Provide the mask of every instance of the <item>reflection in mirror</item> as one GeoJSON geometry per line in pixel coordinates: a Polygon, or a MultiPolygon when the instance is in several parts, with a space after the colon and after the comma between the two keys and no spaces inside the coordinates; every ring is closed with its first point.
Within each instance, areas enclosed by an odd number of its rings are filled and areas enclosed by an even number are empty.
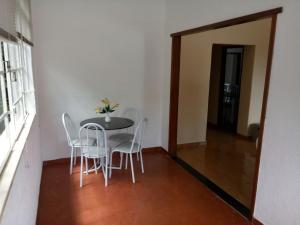
{"type": "Polygon", "coordinates": [[[259,136],[260,121],[267,63],[269,41],[271,26],[271,18],[210,31],[183,36],[181,42],[181,54],[178,113],[177,152],[177,157],[183,161],[220,189],[229,195],[245,208],[250,208],[256,158],[257,156],[256,142],[259,136]]]}

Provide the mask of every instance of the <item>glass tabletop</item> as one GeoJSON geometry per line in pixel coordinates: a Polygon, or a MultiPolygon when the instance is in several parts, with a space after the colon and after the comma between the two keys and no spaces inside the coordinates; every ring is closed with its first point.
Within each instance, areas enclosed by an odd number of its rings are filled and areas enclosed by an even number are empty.
{"type": "Polygon", "coordinates": [[[83,126],[88,123],[95,123],[100,125],[106,130],[115,130],[124,129],[130,127],[134,125],[134,121],[130,119],[126,118],[118,117],[111,117],[111,122],[105,122],[105,117],[95,117],[97,118],[92,118],[84,120],[80,122],[80,126],[83,126]]]}

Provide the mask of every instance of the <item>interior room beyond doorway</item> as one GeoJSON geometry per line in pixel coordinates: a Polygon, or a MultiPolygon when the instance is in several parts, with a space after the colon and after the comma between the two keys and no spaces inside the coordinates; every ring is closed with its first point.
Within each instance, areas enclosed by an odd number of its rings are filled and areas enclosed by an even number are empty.
{"type": "Polygon", "coordinates": [[[258,140],[266,73],[271,25],[271,18],[256,21],[214,30],[183,36],[181,40],[180,72],[179,89],[177,143],[177,157],[188,165],[227,194],[246,211],[251,208],[257,153],[256,141],[258,140]]]}

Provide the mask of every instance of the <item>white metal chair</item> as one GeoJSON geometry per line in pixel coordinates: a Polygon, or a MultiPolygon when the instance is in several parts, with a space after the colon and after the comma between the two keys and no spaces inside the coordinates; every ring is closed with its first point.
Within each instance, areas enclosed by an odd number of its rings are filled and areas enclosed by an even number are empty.
{"type": "MultiPolygon", "coordinates": [[[[73,166],[74,165],[76,165],[77,151],[78,148],[80,148],[80,141],[77,135],[77,130],[76,132],[75,126],[69,114],[65,112],[65,113],[62,114],[62,122],[66,133],[68,144],[68,145],[71,149],[70,166],[70,174],[72,174],[73,166]]],[[[90,138],[86,140],[83,144],[86,145],[92,145],[95,143],[96,139],[91,137],[90,138]]]]}
{"type": "Polygon", "coordinates": [[[135,179],[133,163],[133,156],[131,156],[135,153],[139,154],[140,158],[141,167],[142,173],[144,173],[144,169],[142,153],[143,138],[144,130],[146,119],[141,119],[138,123],[136,127],[134,135],[133,140],[125,142],[122,143],[118,145],[113,149],[112,149],[110,157],[110,179],[112,174],[112,169],[121,169],[121,164],[120,167],[113,167],[112,164],[112,157],[113,153],[118,152],[121,154],[124,153],[130,157],[131,170],[132,174],[132,182],[135,183],[135,179]]]}
{"type": "MultiPolygon", "coordinates": [[[[141,118],[141,114],[136,108],[130,107],[124,110],[121,116],[125,118],[128,118],[134,121],[134,125],[133,126],[122,131],[114,134],[110,135],[108,139],[109,139],[110,147],[112,147],[112,148],[122,143],[132,141],[134,137],[134,133],[136,126],[138,122],[141,118]]],[[[120,154],[121,159],[120,164],[120,170],[122,166],[123,157],[123,153],[120,154]]],[[[127,170],[128,160],[128,154],[126,154],[126,158],[125,167],[127,170]]],[[[137,160],[139,160],[139,155],[137,152],[137,160]]]]}
{"type": "Polygon", "coordinates": [[[127,128],[121,132],[116,133],[109,136],[109,141],[119,144],[125,141],[129,141],[133,139],[134,135],[134,133],[133,135],[136,125],[136,124],[141,118],[141,116],[138,110],[134,108],[126,108],[123,112],[121,116],[127,118],[128,118],[134,121],[134,126],[127,128]]]}
{"type": "Polygon", "coordinates": [[[83,185],[83,160],[85,157],[86,171],[87,175],[89,171],[93,171],[96,173],[99,168],[103,168],[102,169],[105,181],[105,186],[107,186],[108,182],[108,171],[109,153],[109,149],[107,145],[107,137],[105,129],[100,125],[93,123],[88,123],[81,127],[79,131],[79,137],[81,145],[81,154],[80,177],[80,187],[84,186],[83,185]],[[96,145],[92,146],[86,145],[84,145],[89,139],[91,135],[95,136],[96,138],[96,145]],[[88,165],[88,159],[93,159],[94,163],[94,168],[90,170],[89,170],[88,165]],[[99,165],[98,167],[96,162],[99,158],[100,162],[100,167],[99,165]]]}

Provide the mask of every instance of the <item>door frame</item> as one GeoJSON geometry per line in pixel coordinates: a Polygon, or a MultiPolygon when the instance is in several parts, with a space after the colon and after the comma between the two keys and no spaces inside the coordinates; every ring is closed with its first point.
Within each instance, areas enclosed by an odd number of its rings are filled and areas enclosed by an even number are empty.
{"type": "Polygon", "coordinates": [[[169,118],[169,132],[168,149],[171,156],[175,158],[177,149],[177,135],[178,113],[179,85],[181,45],[181,37],[186,35],[198,33],[207,31],[255,21],[270,18],[272,19],[271,24],[271,28],[269,41],[267,65],[264,89],[260,123],[260,132],[258,140],[257,153],[253,186],[252,190],[249,220],[253,220],[253,216],[255,204],[259,169],[261,153],[262,141],[264,132],[264,128],[267,105],[272,64],[277,20],[277,15],[283,11],[283,7],[280,7],[260,12],[211,24],[179,32],[173,33],[170,35],[172,39],[171,60],[171,72],[170,95],[169,118]]]}

